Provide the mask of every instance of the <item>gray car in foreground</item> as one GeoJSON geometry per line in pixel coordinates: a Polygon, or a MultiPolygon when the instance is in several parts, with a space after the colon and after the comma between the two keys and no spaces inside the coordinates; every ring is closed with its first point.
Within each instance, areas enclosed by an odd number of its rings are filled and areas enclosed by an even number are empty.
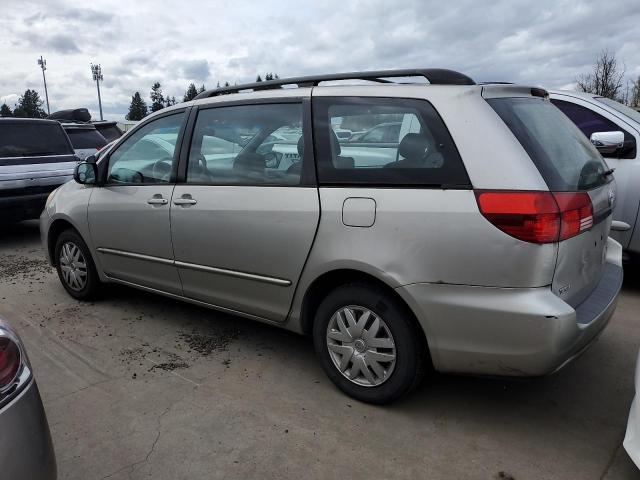
{"type": "Polygon", "coordinates": [[[1,318],[0,321],[0,478],[15,480],[55,480],[57,475],[55,457],[47,421],[38,389],[23,345],[17,335],[1,318]]]}
{"type": "Polygon", "coordinates": [[[478,85],[463,74],[445,69],[353,73],[288,79],[207,91],[191,102],[168,108],[148,117],[114,144],[104,155],[78,166],[75,179],[50,195],[40,223],[43,244],[66,290],[75,298],[87,299],[99,293],[101,282],[116,282],[311,335],[322,367],[339,388],[357,399],[376,403],[389,402],[412,389],[428,370],[483,375],[536,376],[554,372],[582,352],[602,331],[614,311],[622,280],[621,245],[608,237],[617,192],[611,172],[596,149],[550,101],[546,91],[532,87],[498,84],[478,85]],[[339,143],[334,128],[368,129],[387,122],[400,123],[397,134],[380,142],[339,143]],[[273,160],[279,140],[298,145],[285,164],[273,160]],[[431,84],[393,84],[387,80],[410,75],[426,77],[431,84]],[[377,85],[319,85],[323,82],[344,79],[373,80],[377,85]]]}

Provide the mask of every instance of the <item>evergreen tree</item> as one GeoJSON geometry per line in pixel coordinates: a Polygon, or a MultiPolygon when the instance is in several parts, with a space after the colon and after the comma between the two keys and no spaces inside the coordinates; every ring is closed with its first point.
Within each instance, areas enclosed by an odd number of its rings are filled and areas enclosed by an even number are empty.
{"type": "Polygon", "coordinates": [[[12,112],[9,106],[5,103],[4,102],[0,108],[0,117],[9,117],[13,116],[12,112]]]}
{"type": "Polygon", "coordinates": [[[256,79],[256,82],[261,82],[263,81],[260,75],[258,75],[256,79]]]}
{"type": "Polygon", "coordinates": [[[24,118],[28,116],[23,108],[16,105],[13,112],[13,116],[19,118],[24,118]]]}
{"type": "Polygon", "coordinates": [[[273,80],[273,74],[271,73],[267,73],[265,76],[265,81],[268,81],[273,80]]]}
{"type": "Polygon", "coordinates": [[[19,99],[17,106],[24,114],[27,118],[44,118],[48,115],[46,113],[42,108],[43,102],[40,98],[38,93],[34,90],[27,89],[19,99]]]}
{"type": "Polygon", "coordinates": [[[167,96],[165,103],[165,106],[168,107],[175,105],[177,103],[175,97],[173,96],[167,96]]]}
{"type": "Polygon", "coordinates": [[[132,98],[128,113],[125,119],[135,121],[140,120],[147,115],[147,105],[141,97],[139,92],[135,92],[132,98]]]}
{"type": "Polygon", "coordinates": [[[216,87],[216,88],[220,88],[221,86],[220,87],[220,83],[218,80],[216,87]]]}
{"type": "Polygon", "coordinates": [[[206,89],[204,84],[203,83],[199,89],[198,88],[198,93],[201,93],[205,91],[206,89]]]}
{"type": "Polygon", "coordinates": [[[196,87],[194,83],[190,83],[187,89],[183,98],[183,102],[187,102],[192,100],[196,97],[198,93],[196,87]]]}
{"type": "Polygon", "coordinates": [[[230,85],[228,81],[225,81],[224,87],[229,87],[230,85]]]}
{"type": "Polygon", "coordinates": [[[151,112],[155,112],[164,108],[165,106],[165,100],[162,91],[160,82],[155,82],[152,87],[150,94],[151,104],[151,109],[150,107],[151,112]]]}

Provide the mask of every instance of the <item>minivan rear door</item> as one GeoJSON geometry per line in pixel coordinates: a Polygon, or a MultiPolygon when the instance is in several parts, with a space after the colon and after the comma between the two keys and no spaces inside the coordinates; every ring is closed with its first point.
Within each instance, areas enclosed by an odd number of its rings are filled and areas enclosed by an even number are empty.
{"type": "Polygon", "coordinates": [[[531,96],[488,98],[489,103],[510,129],[529,155],[547,184],[550,191],[558,194],[558,198],[585,199],[587,195],[592,207],[591,215],[585,213],[578,220],[578,231],[566,239],[560,239],[557,262],[551,290],[574,307],[581,303],[593,290],[602,276],[611,221],[612,210],[615,205],[615,183],[610,171],[601,156],[575,125],[545,97],[531,96]]]}

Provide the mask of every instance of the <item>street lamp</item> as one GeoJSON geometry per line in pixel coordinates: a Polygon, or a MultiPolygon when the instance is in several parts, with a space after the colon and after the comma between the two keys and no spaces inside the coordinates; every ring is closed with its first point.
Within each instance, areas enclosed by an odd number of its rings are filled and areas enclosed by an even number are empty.
{"type": "Polygon", "coordinates": [[[50,114],[50,110],[49,103],[47,87],[45,74],[46,66],[46,59],[43,59],[42,54],[41,56],[38,60],[38,64],[41,68],[42,69],[43,77],[47,107],[48,114],[50,114]]]}
{"type": "Polygon", "coordinates": [[[99,82],[103,80],[103,77],[100,64],[95,65],[91,63],[91,69],[94,81],[96,81],[97,87],[99,106],[100,116],[100,120],[103,121],[103,115],[101,101],[100,89],[99,82]]]}

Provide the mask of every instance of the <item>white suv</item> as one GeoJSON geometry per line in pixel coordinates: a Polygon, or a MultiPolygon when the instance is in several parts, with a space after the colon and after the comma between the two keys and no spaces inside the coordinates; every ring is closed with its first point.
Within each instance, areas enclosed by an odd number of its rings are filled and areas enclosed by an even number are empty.
{"type": "Polygon", "coordinates": [[[614,214],[614,220],[626,223],[630,228],[625,231],[616,231],[613,235],[630,255],[637,258],[640,254],[640,228],[637,224],[640,205],[640,155],[637,150],[640,143],[640,113],[618,102],[598,95],[568,91],[552,91],[550,93],[551,102],[570,118],[601,153],[609,166],[615,170],[614,174],[618,188],[618,199],[614,214]]]}

